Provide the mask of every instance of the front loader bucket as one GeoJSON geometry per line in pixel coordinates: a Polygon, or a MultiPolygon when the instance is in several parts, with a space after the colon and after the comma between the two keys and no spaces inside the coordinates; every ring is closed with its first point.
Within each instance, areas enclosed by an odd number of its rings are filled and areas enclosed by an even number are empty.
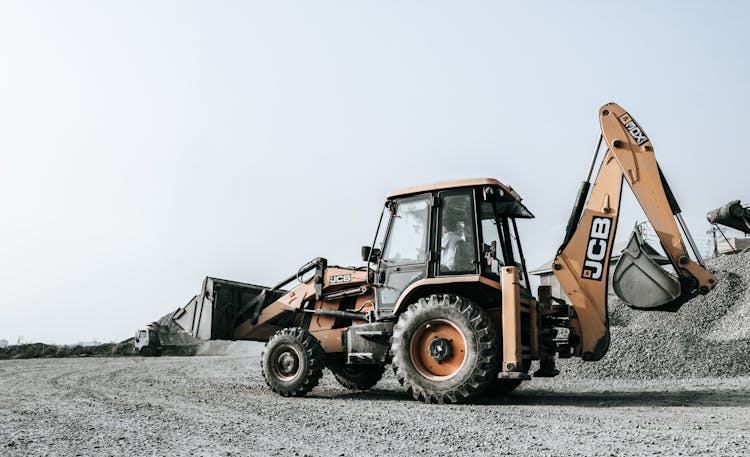
{"type": "Polygon", "coordinates": [[[660,267],[649,253],[657,254],[655,250],[643,241],[637,228],[632,234],[626,247],[616,265],[613,277],[613,288],[618,297],[633,309],[648,310],[665,309],[665,305],[678,303],[681,292],[680,283],[676,277],[660,267]]]}

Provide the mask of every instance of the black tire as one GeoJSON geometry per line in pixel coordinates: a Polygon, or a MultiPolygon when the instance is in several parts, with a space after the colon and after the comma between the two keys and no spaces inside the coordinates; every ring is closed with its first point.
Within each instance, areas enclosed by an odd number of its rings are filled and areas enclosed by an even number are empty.
{"type": "Polygon", "coordinates": [[[308,332],[298,327],[280,329],[267,343],[261,358],[262,371],[266,384],[275,392],[283,396],[303,396],[310,392],[319,382],[325,363],[325,355],[317,339],[308,332]]]}
{"type": "Polygon", "coordinates": [[[415,399],[431,403],[454,403],[463,402],[483,393],[498,376],[498,345],[495,331],[485,311],[466,298],[450,295],[432,295],[413,304],[400,316],[394,328],[391,344],[394,372],[398,380],[415,399]]]}
{"type": "Polygon", "coordinates": [[[351,390],[369,390],[377,384],[384,375],[385,366],[378,364],[362,364],[358,365],[343,365],[329,367],[337,381],[344,387],[351,390]]]}

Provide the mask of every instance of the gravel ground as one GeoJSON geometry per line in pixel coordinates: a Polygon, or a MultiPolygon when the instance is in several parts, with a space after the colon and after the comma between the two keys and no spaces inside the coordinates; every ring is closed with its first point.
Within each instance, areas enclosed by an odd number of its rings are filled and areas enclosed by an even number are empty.
{"type": "Polygon", "coordinates": [[[239,356],[172,358],[87,358],[0,361],[0,418],[0,456],[50,455],[209,455],[214,456],[261,455],[557,455],[749,455],[750,445],[750,377],[668,380],[534,379],[508,397],[489,397],[473,405],[429,405],[411,400],[390,376],[368,393],[351,393],[340,388],[328,373],[308,398],[286,399],[269,392],[261,378],[258,356],[239,356]]]}
{"type": "Polygon", "coordinates": [[[107,357],[0,361],[0,456],[55,455],[205,455],[216,456],[315,455],[585,455],[750,455],[750,253],[710,260],[709,265],[721,281],[715,290],[684,305],[678,313],[636,312],[615,300],[611,303],[612,345],[604,360],[588,364],[576,359],[559,362],[563,373],[557,378],[532,380],[507,397],[486,397],[471,405],[429,405],[411,400],[390,375],[368,393],[352,393],[341,388],[329,373],[307,399],[287,399],[271,393],[264,384],[259,367],[259,346],[246,343],[207,344],[199,354],[223,355],[180,358],[107,357]]]}

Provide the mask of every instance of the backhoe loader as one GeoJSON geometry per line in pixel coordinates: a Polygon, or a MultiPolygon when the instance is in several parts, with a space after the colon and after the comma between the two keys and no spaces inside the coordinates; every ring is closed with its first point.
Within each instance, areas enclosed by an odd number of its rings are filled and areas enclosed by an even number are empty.
{"type": "Polygon", "coordinates": [[[695,295],[708,293],[716,284],[716,277],[707,270],[682,218],[679,207],[654,156],[653,146],[642,127],[621,107],[611,102],[599,110],[601,134],[589,172],[579,192],[552,268],[569,301],[551,296],[549,287],[539,287],[536,298],[532,295],[516,220],[534,217],[511,187],[491,178],[453,181],[404,189],[387,196],[373,242],[362,248],[363,268],[330,267],[324,258],[316,258],[274,287],[262,288],[233,307],[233,339],[268,341],[261,362],[264,378],[270,389],[284,396],[304,396],[317,384],[326,366],[345,388],[367,390],[381,378],[387,364],[392,364],[397,379],[415,399],[438,403],[463,402],[489,391],[508,392],[530,377],[532,361],[539,361],[533,377],[556,377],[555,358],[579,357],[586,361],[598,361],[608,352],[609,340],[607,301],[610,261],[618,220],[623,180],[630,186],[653,227],[672,270],[668,272],[650,257],[642,238],[634,231],[613,272],[613,289],[630,307],[647,311],[676,311],[695,295]],[[605,150],[593,186],[590,181],[603,145],[605,150]],[[695,259],[691,258],[685,238],[695,259]]]}

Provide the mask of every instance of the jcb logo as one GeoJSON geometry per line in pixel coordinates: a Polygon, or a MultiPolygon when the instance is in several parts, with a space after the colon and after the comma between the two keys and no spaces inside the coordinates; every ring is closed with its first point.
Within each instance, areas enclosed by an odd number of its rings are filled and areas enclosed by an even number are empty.
{"type": "Polygon", "coordinates": [[[329,277],[329,281],[330,283],[334,283],[351,282],[351,274],[346,274],[342,275],[333,275],[329,277]]]}
{"type": "Polygon", "coordinates": [[[601,280],[603,274],[605,258],[607,254],[609,240],[612,223],[612,219],[607,217],[593,217],[589,239],[587,245],[585,260],[582,273],[582,277],[586,279],[601,280]]]}
{"type": "Polygon", "coordinates": [[[645,134],[637,124],[633,120],[627,113],[619,118],[622,123],[639,146],[648,141],[649,141],[645,134]]]}

